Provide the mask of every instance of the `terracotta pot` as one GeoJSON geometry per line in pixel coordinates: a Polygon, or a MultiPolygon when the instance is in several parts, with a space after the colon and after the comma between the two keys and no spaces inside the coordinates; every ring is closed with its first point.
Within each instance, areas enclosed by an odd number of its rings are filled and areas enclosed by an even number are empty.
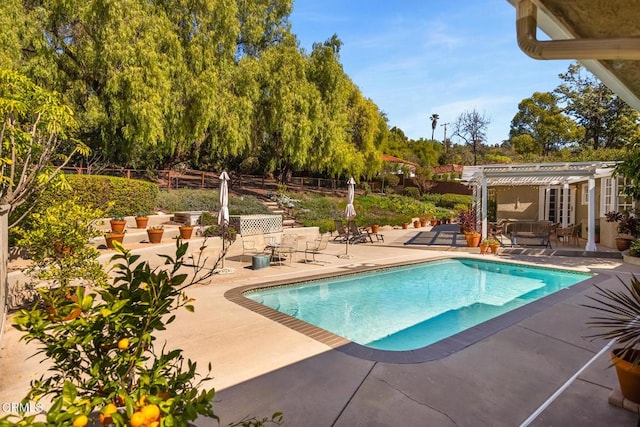
{"type": "MultiPolygon", "coordinates": [[[[624,397],[636,403],[640,403],[640,366],[632,363],[625,359],[620,357],[622,353],[622,349],[614,349],[611,353],[611,360],[616,369],[617,376],[621,391],[624,397]]],[[[628,352],[627,357],[638,358],[640,351],[636,350],[628,352]]]]}
{"type": "Polygon", "coordinates": [[[110,220],[111,230],[112,232],[117,233],[122,233],[124,230],[126,225],[126,221],[124,220],[110,220]]]}
{"type": "Polygon", "coordinates": [[[425,219],[421,219],[420,222],[420,226],[422,227],[426,227],[428,223],[429,222],[425,219]]]}
{"type": "Polygon", "coordinates": [[[481,235],[478,233],[467,233],[469,234],[465,234],[465,236],[467,243],[467,247],[477,247],[479,244],[481,239],[481,235]]]}
{"type": "Polygon", "coordinates": [[[121,233],[112,232],[110,233],[105,234],[105,238],[107,246],[107,247],[112,249],[114,248],[113,243],[114,240],[120,242],[118,243],[123,243],[124,235],[125,234],[121,232],[121,233]]]}
{"type": "Polygon", "coordinates": [[[430,221],[430,225],[432,226],[436,226],[438,222],[438,220],[436,219],[431,219],[430,221]]]}
{"type": "Polygon", "coordinates": [[[480,253],[482,254],[486,254],[487,250],[489,247],[489,245],[487,244],[480,244],[480,253]]]}
{"type": "Polygon", "coordinates": [[[162,229],[147,229],[148,236],[149,240],[149,242],[154,244],[161,243],[162,238],[164,230],[162,229]]]}
{"type": "Polygon", "coordinates": [[[619,251],[624,251],[630,248],[631,242],[633,242],[629,239],[623,238],[616,238],[616,246],[619,251]]]}
{"type": "Polygon", "coordinates": [[[414,228],[420,228],[420,221],[416,220],[413,222],[414,228]]]}
{"type": "Polygon", "coordinates": [[[180,234],[180,238],[184,240],[190,239],[192,235],[193,230],[193,226],[180,226],[179,228],[180,234]]]}
{"type": "Polygon", "coordinates": [[[406,223],[402,223],[402,229],[408,229],[408,223],[404,222],[406,223]]]}
{"type": "Polygon", "coordinates": [[[499,249],[499,245],[495,245],[489,245],[490,250],[492,254],[497,254],[499,249]]]}
{"type": "Polygon", "coordinates": [[[149,218],[146,216],[137,216],[135,217],[137,228],[142,229],[146,228],[148,224],[149,218]]]}
{"type": "Polygon", "coordinates": [[[378,233],[379,231],[379,225],[377,224],[373,224],[371,228],[372,228],[372,233],[378,233]]]}

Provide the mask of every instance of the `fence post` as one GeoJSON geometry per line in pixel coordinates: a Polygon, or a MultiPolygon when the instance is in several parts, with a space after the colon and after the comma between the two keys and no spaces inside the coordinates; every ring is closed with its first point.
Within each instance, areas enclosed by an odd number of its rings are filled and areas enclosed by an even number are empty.
{"type": "Polygon", "coordinates": [[[130,172],[132,172],[128,169],[127,168],[127,172],[126,176],[127,174],[127,179],[131,179],[130,172]]]}
{"type": "Polygon", "coordinates": [[[205,171],[201,172],[201,189],[204,189],[205,187],[205,172],[203,172],[205,171]]]}
{"type": "Polygon", "coordinates": [[[171,190],[171,170],[168,170],[167,173],[167,185],[168,190],[171,190]]]}

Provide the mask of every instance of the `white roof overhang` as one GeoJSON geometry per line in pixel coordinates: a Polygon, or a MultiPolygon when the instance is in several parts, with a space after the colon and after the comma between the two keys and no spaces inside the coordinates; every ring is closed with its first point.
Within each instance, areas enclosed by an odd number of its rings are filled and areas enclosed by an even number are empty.
{"type": "Polygon", "coordinates": [[[461,181],[469,185],[480,185],[484,178],[487,182],[487,186],[491,187],[500,186],[546,186],[559,185],[584,181],[590,177],[598,178],[611,176],[619,162],[581,162],[579,163],[551,163],[529,164],[508,164],[469,166],[464,167],[461,181]]]}

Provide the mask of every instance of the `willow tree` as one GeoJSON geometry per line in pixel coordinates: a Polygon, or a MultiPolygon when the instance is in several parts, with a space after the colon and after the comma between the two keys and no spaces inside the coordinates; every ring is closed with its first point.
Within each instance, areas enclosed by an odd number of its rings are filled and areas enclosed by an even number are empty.
{"type": "Polygon", "coordinates": [[[259,92],[255,114],[255,149],[260,150],[261,162],[266,173],[275,172],[281,181],[285,183],[292,171],[308,166],[311,159],[310,155],[318,124],[317,116],[320,108],[320,96],[315,86],[308,81],[306,73],[307,59],[297,47],[293,37],[286,41],[269,48],[262,54],[259,66],[259,92]]]}

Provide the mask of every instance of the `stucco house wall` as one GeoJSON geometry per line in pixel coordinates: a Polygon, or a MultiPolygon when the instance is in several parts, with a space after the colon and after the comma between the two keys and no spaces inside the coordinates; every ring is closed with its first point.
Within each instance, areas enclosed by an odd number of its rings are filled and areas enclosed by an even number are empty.
{"type": "Polygon", "coordinates": [[[503,219],[530,220],[538,220],[538,187],[528,186],[514,186],[512,187],[495,187],[497,210],[497,219],[503,219]]]}

